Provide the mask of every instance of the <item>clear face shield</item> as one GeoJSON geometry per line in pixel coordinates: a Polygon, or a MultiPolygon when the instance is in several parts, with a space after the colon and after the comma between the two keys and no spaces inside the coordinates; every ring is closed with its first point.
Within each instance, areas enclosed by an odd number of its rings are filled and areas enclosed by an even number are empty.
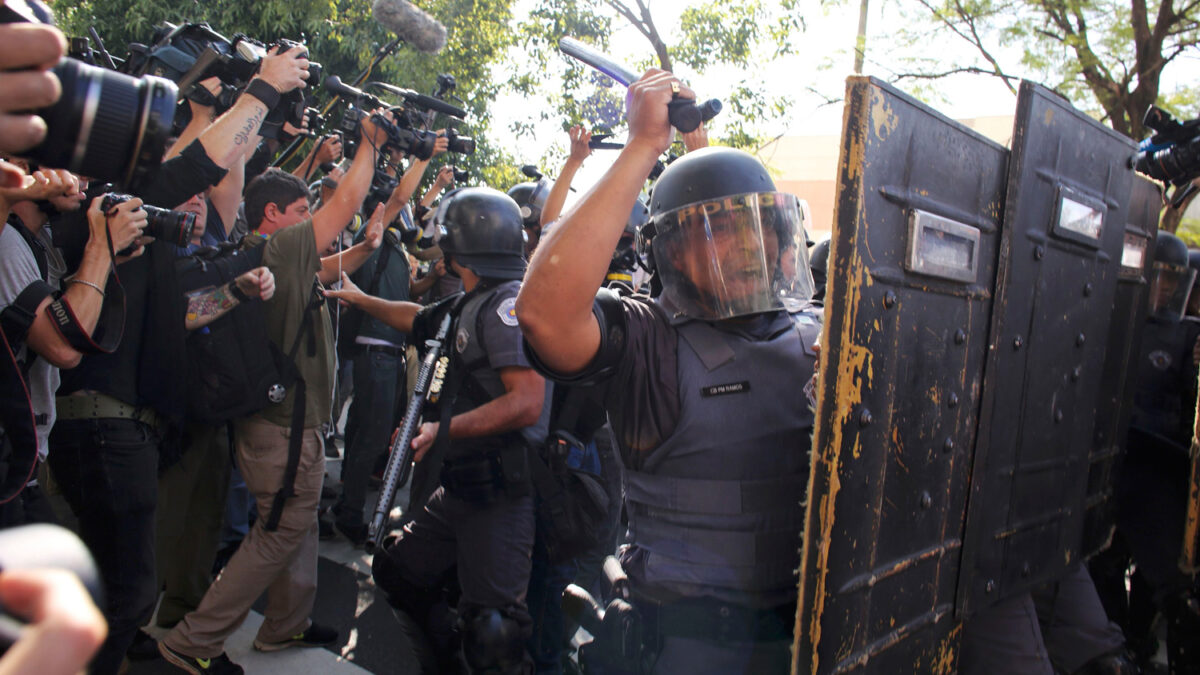
{"type": "Polygon", "coordinates": [[[802,209],[797,198],[789,194],[773,192],[737,195],[710,201],[693,203],[655,217],[652,247],[657,271],[663,284],[663,297],[689,317],[707,320],[718,320],[787,308],[797,308],[811,302],[813,282],[809,267],[802,209]]]}
{"type": "Polygon", "coordinates": [[[1153,264],[1150,286],[1149,314],[1159,319],[1176,322],[1181,321],[1186,309],[1196,275],[1196,270],[1189,267],[1157,262],[1153,264]]]}

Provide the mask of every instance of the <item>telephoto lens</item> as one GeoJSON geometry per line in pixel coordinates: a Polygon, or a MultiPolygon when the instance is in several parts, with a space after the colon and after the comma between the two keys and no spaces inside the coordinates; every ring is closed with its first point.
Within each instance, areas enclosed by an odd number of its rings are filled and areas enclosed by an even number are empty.
{"type": "Polygon", "coordinates": [[[64,169],[97,180],[115,182],[127,188],[134,186],[161,163],[173,122],[177,96],[177,87],[168,80],[152,76],[133,77],[65,58],[53,69],[62,84],[62,95],[56,104],[35,112],[45,120],[48,130],[45,141],[24,154],[44,166],[64,169]]]}
{"type": "MultiPolygon", "coordinates": [[[[174,211],[144,204],[141,208],[147,213],[147,224],[144,234],[177,246],[187,246],[192,239],[196,224],[196,213],[174,211]]],[[[115,206],[132,198],[132,195],[109,193],[104,196],[101,206],[101,210],[106,213],[115,206]]]]}
{"type": "Polygon", "coordinates": [[[447,137],[449,140],[448,151],[460,154],[473,154],[475,150],[475,141],[472,137],[464,136],[460,136],[455,128],[447,130],[447,137]]]}
{"type": "Polygon", "coordinates": [[[467,182],[469,178],[469,172],[465,169],[461,169],[457,167],[452,166],[453,174],[455,182],[461,184],[467,182]]]}

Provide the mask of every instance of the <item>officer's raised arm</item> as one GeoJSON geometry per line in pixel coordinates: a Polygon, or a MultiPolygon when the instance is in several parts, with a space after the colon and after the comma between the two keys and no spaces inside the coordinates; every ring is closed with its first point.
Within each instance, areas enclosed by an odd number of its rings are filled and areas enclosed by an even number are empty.
{"type": "Polygon", "coordinates": [[[653,68],[629,88],[627,99],[628,141],[616,161],[596,185],[543,237],[530,263],[515,308],[524,336],[545,366],[564,374],[580,372],[597,354],[601,340],[599,324],[592,311],[594,297],[603,281],[632,207],[658,157],[668,148],[672,136],[667,107],[673,96],[693,98],[694,94],[670,73],[653,68]]]}

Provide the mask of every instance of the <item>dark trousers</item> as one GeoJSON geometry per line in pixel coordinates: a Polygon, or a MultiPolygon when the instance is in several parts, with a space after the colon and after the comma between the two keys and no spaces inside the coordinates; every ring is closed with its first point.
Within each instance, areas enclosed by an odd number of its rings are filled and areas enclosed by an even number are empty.
{"type": "Polygon", "coordinates": [[[551,563],[540,539],[535,542],[532,560],[532,567],[527,598],[533,633],[528,643],[528,649],[533,659],[536,675],[559,675],[563,673],[562,658],[565,642],[569,636],[565,635],[562,605],[562,595],[567,585],[573,581],[579,568],[575,560],[559,564],[551,563]]]}
{"type": "MultiPolygon", "coordinates": [[[[376,572],[376,583],[390,595],[413,588],[434,589],[441,584],[450,570],[456,567],[461,591],[460,612],[472,608],[497,608],[515,620],[528,632],[530,623],[525,601],[529,582],[534,531],[533,497],[501,498],[487,505],[472,504],[447,494],[444,488],[438,488],[430,498],[424,510],[403,528],[398,540],[384,552],[376,553],[377,558],[384,554],[388,559],[386,576],[376,572]]],[[[375,570],[382,568],[377,560],[375,570]]]]}
{"type": "Polygon", "coordinates": [[[186,429],[184,438],[185,450],[179,460],[165,471],[159,480],[156,553],[159,583],[164,593],[156,618],[157,626],[171,628],[198,606],[212,581],[212,569],[219,545],[229,482],[231,450],[226,426],[191,424],[186,429]]]}
{"type": "Polygon", "coordinates": [[[80,534],[95,559],[103,581],[106,598],[105,617],[108,623],[108,637],[93,661],[91,672],[101,674],[117,672],[138,628],[146,623],[152,613],[156,596],[154,543],[155,509],[157,495],[158,437],[153,428],[139,421],[124,419],[60,420],[51,433],[49,463],[64,496],[79,522],[80,534]]]}
{"type": "Polygon", "coordinates": [[[405,401],[404,361],[403,356],[377,351],[359,351],[353,362],[354,399],[351,403],[346,426],[346,443],[341,475],[343,483],[342,492],[334,509],[338,522],[353,527],[361,526],[365,522],[363,512],[369,477],[378,458],[387,451],[390,437],[405,401]]]}

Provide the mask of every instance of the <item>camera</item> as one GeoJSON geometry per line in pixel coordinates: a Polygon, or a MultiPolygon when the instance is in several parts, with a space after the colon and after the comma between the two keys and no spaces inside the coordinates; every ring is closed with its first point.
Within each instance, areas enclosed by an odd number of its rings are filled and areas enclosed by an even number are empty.
{"type": "Polygon", "coordinates": [[[1147,111],[1143,124],[1157,133],[1139,144],[1139,151],[1132,161],[1132,165],[1139,171],[1161,181],[1170,182],[1179,187],[1200,175],[1200,118],[1181,123],[1168,112],[1152,105],[1147,111]]]}
{"type": "MultiPolygon", "coordinates": [[[[391,109],[395,117],[396,123],[391,122],[381,115],[372,113],[370,120],[385,131],[387,138],[380,148],[381,151],[398,150],[422,160],[429,160],[433,155],[434,145],[438,136],[434,133],[412,128],[411,123],[403,108],[396,107],[391,109]]],[[[360,122],[367,113],[354,105],[349,105],[345,111],[339,130],[343,133],[347,157],[351,155],[361,138],[360,122]]]]}
{"type": "Polygon", "coordinates": [[[451,165],[450,167],[453,171],[454,181],[459,184],[462,184],[469,180],[469,173],[466,169],[462,169],[456,166],[451,165]]]}
{"type": "MultiPolygon", "coordinates": [[[[192,213],[174,211],[143,204],[141,208],[147,213],[147,224],[144,233],[157,239],[179,246],[186,246],[192,238],[196,223],[196,215],[192,213]]],[[[119,204],[133,198],[130,194],[106,193],[101,203],[101,210],[106,213],[119,204]]]]}
{"type": "MultiPolygon", "coordinates": [[[[135,185],[160,164],[173,123],[177,90],[172,82],[156,77],[133,77],[101,68],[70,58],[65,58],[52,69],[61,84],[62,95],[53,106],[34,111],[47,123],[47,133],[44,141],[22,155],[47,167],[60,168],[98,180],[118,182],[126,187],[135,185]]],[[[0,7],[0,23],[27,22],[53,23],[51,13],[37,0],[13,0],[0,7]]]]}
{"type": "Polygon", "coordinates": [[[451,128],[446,131],[446,135],[449,141],[448,151],[460,154],[473,154],[475,150],[475,140],[471,137],[459,135],[456,129],[451,128]]]}
{"type": "Polygon", "coordinates": [[[399,180],[378,167],[376,167],[371,186],[364,200],[362,209],[363,215],[370,216],[378,205],[382,203],[387,203],[392,193],[399,184],[399,180]]]}

